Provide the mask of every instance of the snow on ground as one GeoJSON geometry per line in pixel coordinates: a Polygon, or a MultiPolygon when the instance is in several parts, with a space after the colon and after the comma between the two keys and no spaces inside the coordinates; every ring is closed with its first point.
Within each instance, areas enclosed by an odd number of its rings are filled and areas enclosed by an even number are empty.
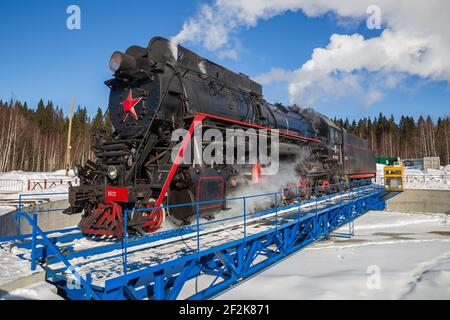
{"type": "Polygon", "coordinates": [[[405,213],[371,212],[358,219],[355,223],[355,235],[352,239],[332,238],[309,247],[218,297],[218,299],[385,299],[450,299],[450,216],[441,214],[411,214],[405,213]]]}
{"type": "Polygon", "coordinates": [[[12,282],[18,279],[31,275],[32,273],[30,266],[30,262],[26,260],[23,260],[18,257],[12,252],[0,247],[0,286],[7,283],[12,282]]]}
{"type": "MultiPolygon", "coordinates": [[[[45,197],[46,198],[55,201],[67,198],[67,195],[39,196],[37,194],[50,193],[64,193],[68,192],[68,184],[56,185],[49,189],[45,190],[38,187],[34,190],[30,191],[27,190],[28,180],[39,181],[43,181],[44,179],[51,180],[61,180],[65,181],[70,180],[74,181],[75,178],[73,170],[69,171],[69,175],[65,176],[65,169],[53,172],[34,172],[12,171],[13,172],[0,173],[0,180],[18,180],[23,182],[23,188],[22,192],[4,193],[0,193],[0,215],[16,210],[16,206],[5,203],[3,205],[1,200],[18,200],[20,194],[35,194],[37,198],[45,197]]],[[[23,199],[32,198],[32,196],[28,196],[23,199]]]]}
{"type": "Polygon", "coordinates": [[[0,215],[1,215],[14,211],[16,208],[12,206],[0,206],[0,215]]]}
{"type": "Polygon", "coordinates": [[[419,181],[409,182],[406,183],[406,189],[430,190],[450,190],[450,175],[446,180],[442,182],[434,181],[429,181],[423,182],[419,181]]]}
{"type": "MultiPolygon", "coordinates": [[[[355,235],[352,239],[336,238],[316,243],[218,297],[218,299],[399,299],[450,299],[450,216],[443,214],[430,214],[371,212],[355,221],[355,235]]],[[[38,284],[15,290],[8,295],[3,295],[0,299],[61,299],[55,293],[55,287],[45,283],[38,284]]],[[[6,261],[0,254],[1,275],[26,266],[8,255],[6,261]]],[[[341,232],[347,231],[347,226],[342,228],[341,232]]]]}
{"type": "Polygon", "coordinates": [[[62,300],[64,299],[56,294],[56,288],[52,285],[45,282],[38,282],[38,283],[22,288],[17,289],[9,293],[4,293],[3,295],[0,291],[0,300],[62,300]]]}
{"type": "Polygon", "coordinates": [[[73,178],[75,173],[71,169],[68,176],[65,175],[65,170],[59,170],[52,172],[35,172],[13,171],[2,173],[0,173],[0,179],[19,180],[23,181],[26,184],[28,180],[32,179],[32,180],[55,179],[62,179],[73,178]]]}

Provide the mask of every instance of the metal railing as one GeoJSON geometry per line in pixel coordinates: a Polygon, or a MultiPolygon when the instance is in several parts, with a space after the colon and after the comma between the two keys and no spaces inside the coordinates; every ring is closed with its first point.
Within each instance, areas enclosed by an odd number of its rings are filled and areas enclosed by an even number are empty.
{"type": "MultiPolygon", "coordinates": [[[[51,197],[59,196],[65,196],[69,194],[66,192],[62,192],[58,193],[49,193],[35,194],[31,193],[27,194],[20,194],[18,198],[18,208],[16,217],[17,223],[17,230],[18,236],[22,236],[21,223],[21,214],[19,213],[23,213],[33,216],[38,213],[48,212],[46,213],[55,212],[60,212],[67,208],[58,208],[46,209],[38,208],[38,206],[51,202],[51,197]],[[33,204],[30,204],[30,201],[26,201],[26,199],[32,197],[33,204]],[[28,206],[25,206],[24,203],[28,203],[28,206]],[[39,199],[40,196],[43,199],[39,199]]],[[[36,224],[38,222],[36,219],[36,224]]]]}
{"type": "MultiPolygon", "coordinates": [[[[196,250],[191,250],[199,256],[202,250],[200,241],[202,232],[207,232],[211,230],[211,226],[215,224],[219,224],[229,223],[228,227],[241,225],[243,232],[242,242],[246,243],[248,235],[248,228],[250,223],[259,218],[272,218],[275,230],[277,230],[283,217],[279,212],[297,208],[297,219],[302,218],[302,206],[310,204],[314,207],[315,214],[317,215],[319,211],[319,202],[330,202],[332,198],[338,198],[338,203],[342,205],[344,192],[349,191],[350,198],[349,201],[357,200],[363,192],[369,189],[380,189],[370,180],[359,180],[345,186],[342,184],[330,185],[325,189],[321,186],[305,188],[286,188],[280,191],[268,193],[206,201],[199,201],[191,203],[161,206],[158,207],[124,210],[123,228],[124,234],[122,240],[123,258],[122,256],[124,273],[127,274],[129,269],[128,260],[128,250],[130,246],[130,238],[127,219],[130,215],[136,213],[143,213],[150,214],[155,210],[168,210],[176,208],[187,208],[187,211],[195,205],[195,219],[191,225],[177,228],[178,233],[185,235],[191,233],[196,235],[196,250]],[[231,203],[239,203],[242,205],[235,207],[243,213],[230,217],[211,221],[201,222],[201,206],[208,205],[219,204],[224,202],[228,208],[231,203]],[[272,200],[273,207],[267,209],[250,211],[251,204],[260,203],[265,200],[272,200]],[[316,196],[302,201],[302,194],[309,194],[321,194],[321,197],[316,196]],[[295,192],[295,198],[292,198],[290,203],[285,203],[286,194],[295,192]]],[[[163,236],[167,231],[151,233],[155,241],[160,239],[159,235],[163,236]]],[[[353,233],[353,226],[349,225],[349,233],[353,233]]],[[[347,237],[347,235],[336,233],[336,236],[340,236],[347,237]]]]}
{"type": "Polygon", "coordinates": [[[41,190],[46,190],[62,185],[70,185],[68,184],[77,185],[79,184],[79,180],[80,179],[77,178],[73,179],[31,179],[27,180],[27,189],[28,191],[41,190]]]}
{"type": "MultiPolygon", "coordinates": [[[[303,205],[309,205],[314,209],[307,214],[316,217],[323,208],[318,208],[322,203],[329,205],[341,205],[346,201],[351,202],[379,189],[370,181],[358,181],[352,185],[350,190],[346,190],[342,185],[330,185],[328,190],[321,187],[306,189],[310,192],[317,190],[321,192],[321,196],[308,199],[302,199],[305,188],[292,188],[270,193],[199,202],[124,211],[124,235],[121,241],[110,246],[112,251],[119,245],[122,249],[123,274],[127,274],[131,270],[128,262],[129,248],[143,243],[141,239],[150,238],[155,242],[164,236],[168,231],[163,231],[139,238],[130,235],[128,229],[128,215],[135,213],[150,212],[155,210],[195,206],[195,224],[178,228],[176,234],[189,234],[196,237],[197,247],[186,254],[197,254],[199,258],[202,251],[201,244],[201,235],[207,232],[212,232],[213,229],[205,228],[215,224],[222,224],[227,222],[236,227],[242,228],[243,236],[241,240],[243,244],[247,243],[249,234],[248,229],[257,218],[266,219],[270,226],[270,230],[275,230],[286,224],[285,216],[287,212],[299,221],[306,213],[302,211],[303,205]],[[221,203],[225,203],[228,207],[231,202],[242,204],[236,207],[238,211],[242,209],[239,215],[212,221],[202,222],[200,206],[221,203]],[[273,207],[263,210],[254,209],[253,205],[267,200],[273,201],[273,207]],[[286,196],[289,192],[294,192],[295,196],[290,203],[285,202],[286,196]],[[336,191],[331,194],[331,190],[336,191]]],[[[87,292],[92,298],[96,298],[96,294],[92,288],[92,276],[88,272],[83,279],[77,267],[70,262],[70,258],[65,255],[54,241],[38,225],[38,211],[31,209],[25,212],[22,205],[22,197],[31,196],[36,196],[36,194],[29,194],[19,196],[20,203],[17,215],[18,219],[24,218],[32,228],[32,233],[28,236],[31,240],[31,261],[32,269],[36,269],[38,240],[45,245],[56,258],[63,263],[73,276],[85,287],[87,292]]],[[[42,195],[63,195],[68,193],[48,193],[42,195]]],[[[349,225],[350,236],[354,231],[353,226],[349,225]]],[[[335,233],[336,236],[346,236],[343,234],[335,233]]],[[[256,234],[251,234],[252,238],[256,234]]]]}
{"type": "MultiPolygon", "coordinates": [[[[421,175],[405,175],[405,183],[435,183],[433,182],[441,183],[445,183],[449,182],[450,184],[450,174],[434,175],[428,175],[425,174],[421,175]]],[[[374,181],[378,184],[384,185],[385,181],[384,177],[377,177],[374,181]]]]}
{"type": "Polygon", "coordinates": [[[92,282],[90,275],[87,275],[85,279],[81,276],[77,269],[72,265],[65,255],[56,244],[52,242],[45,232],[38,226],[38,215],[35,211],[31,217],[29,214],[22,212],[18,212],[18,218],[24,218],[32,227],[33,231],[31,235],[32,239],[31,262],[31,270],[36,270],[36,251],[38,235],[49,250],[52,253],[64,264],[67,269],[84,288],[89,295],[93,298],[99,298],[95,292],[92,288],[91,282],[92,282]]]}
{"type": "MultiPolygon", "coordinates": [[[[58,186],[71,184],[74,185],[79,185],[79,178],[73,179],[30,179],[26,180],[26,191],[47,190],[58,186]]],[[[21,180],[15,179],[0,179],[0,193],[6,194],[11,193],[11,194],[23,192],[25,183],[21,180]]]]}
{"type": "Polygon", "coordinates": [[[7,194],[12,193],[18,193],[23,191],[23,184],[24,184],[22,180],[8,179],[0,179],[0,193],[7,194]]]}

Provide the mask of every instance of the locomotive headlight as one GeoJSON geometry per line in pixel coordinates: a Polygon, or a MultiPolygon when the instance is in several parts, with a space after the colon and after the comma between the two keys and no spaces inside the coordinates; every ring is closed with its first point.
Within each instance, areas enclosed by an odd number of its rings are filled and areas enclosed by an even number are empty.
{"type": "Polygon", "coordinates": [[[119,71],[131,71],[135,70],[137,66],[135,58],[133,56],[117,51],[115,52],[114,52],[110,59],[109,66],[110,70],[114,73],[118,72],[119,71]]]}
{"type": "Polygon", "coordinates": [[[117,178],[118,174],[118,171],[116,167],[114,166],[109,166],[108,169],[108,174],[109,178],[113,180],[117,178]]]}

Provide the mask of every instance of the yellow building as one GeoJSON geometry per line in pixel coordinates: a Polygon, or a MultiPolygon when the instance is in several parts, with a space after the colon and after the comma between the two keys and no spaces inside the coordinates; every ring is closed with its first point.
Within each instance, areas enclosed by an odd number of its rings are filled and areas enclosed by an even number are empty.
{"type": "Polygon", "coordinates": [[[384,167],[384,173],[385,189],[389,191],[404,191],[405,185],[404,165],[398,165],[396,166],[388,166],[384,167]]]}

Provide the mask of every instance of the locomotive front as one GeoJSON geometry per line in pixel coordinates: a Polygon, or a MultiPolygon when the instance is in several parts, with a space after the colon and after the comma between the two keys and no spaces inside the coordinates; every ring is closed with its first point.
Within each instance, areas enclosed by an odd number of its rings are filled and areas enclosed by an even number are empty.
{"type": "MultiPolygon", "coordinates": [[[[217,166],[213,169],[201,165],[181,168],[173,171],[172,152],[176,144],[171,138],[175,130],[189,127],[189,119],[202,111],[241,120],[239,112],[245,117],[250,116],[248,97],[234,89],[238,85],[256,96],[260,95],[260,86],[243,76],[237,75],[204,59],[181,47],[175,59],[168,40],[154,37],[147,48],[133,46],[123,52],[114,52],[110,60],[109,66],[115,77],[105,82],[110,89],[109,114],[114,130],[113,137],[107,136],[105,132],[95,132],[93,148],[97,159],[75,168],[81,182],[79,187],[71,187],[69,193],[70,206],[64,213],[73,214],[84,212],[80,227],[85,234],[119,236],[123,233],[121,217],[124,209],[148,208],[155,205],[160,206],[167,196],[171,203],[191,203],[198,197],[200,183],[210,190],[203,198],[210,200],[224,198],[227,181],[235,175],[233,168],[217,166]],[[207,62],[209,74],[201,72],[207,62]],[[201,179],[206,176],[217,179],[201,179]]],[[[160,227],[167,212],[159,209],[149,213],[133,214],[130,219],[129,226],[140,232],[152,232],[160,227]]],[[[169,214],[179,224],[187,223],[193,211],[174,208],[169,214]]],[[[203,216],[213,215],[223,204],[204,211],[203,216]]]]}

